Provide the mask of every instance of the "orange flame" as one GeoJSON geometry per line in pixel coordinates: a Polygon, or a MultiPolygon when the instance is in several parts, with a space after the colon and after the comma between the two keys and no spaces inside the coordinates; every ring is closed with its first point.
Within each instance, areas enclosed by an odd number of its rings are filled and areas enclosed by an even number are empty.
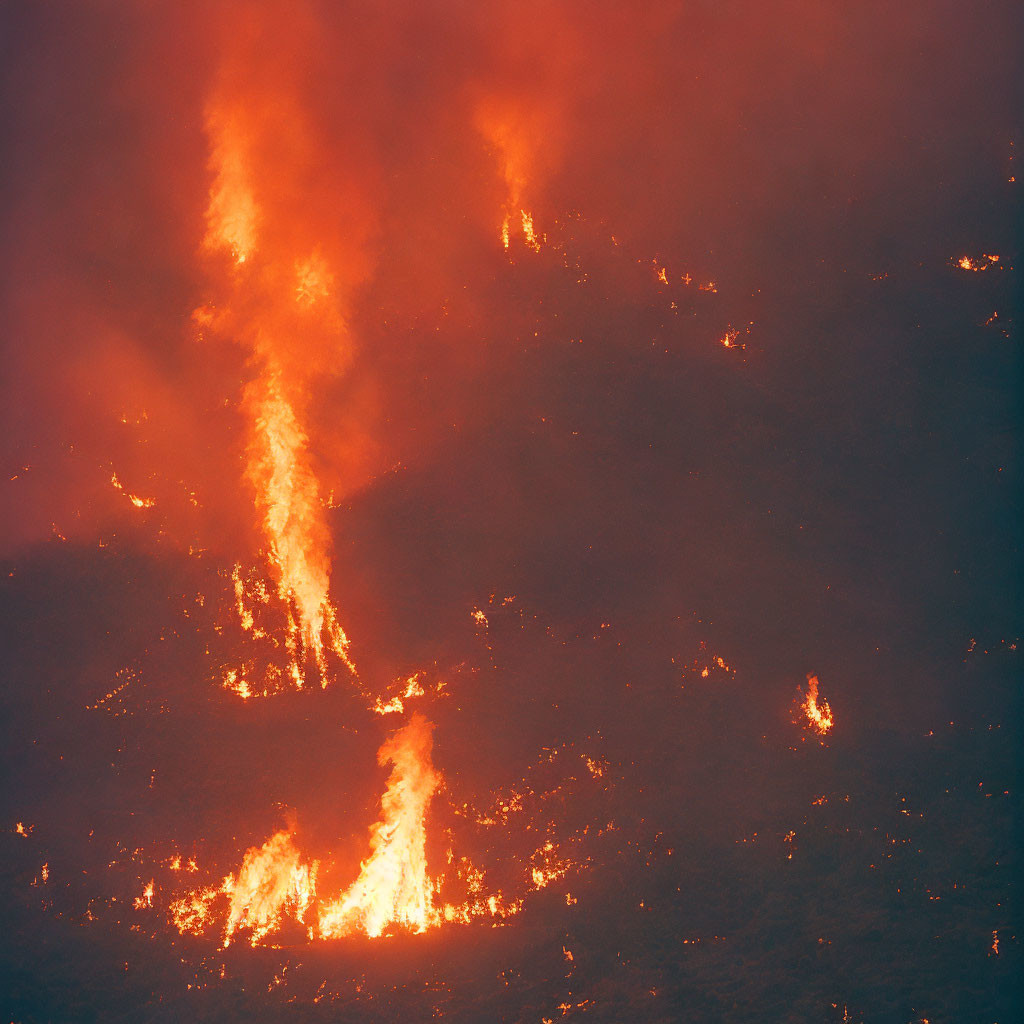
{"type": "Polygon", "coordinates": [[[141,497],[128,491],[120,480],[116,472],[113,472],[111,476],[111,482],[114,488],[123,493],[135,508],[152,508],[155,504],[154,499],[141,497]]]}
{"type": "Polygon", "coordinates": [[[307,652],[316,659],[324,686],[327,679],[325,647],[334,651],[354,673],[354,666],[348,655],[349,641],[329,600],[329,532],[323,518],[317,479],[308,461],[307,438],[282,390],[277,376],[255,380],[246,391],[255,424],[255,435],[250,448],[249,480],[255,485],[265,533],[271,545],[270,557],[277,573],[279,597],[290,610],[288,643],[293,681],[301,688],[302,678],[300,656],[307,652]]]}
{"type": "MultiPolygon", "coordinates": [[[[234,259],[233,273],[220,283],[223,301],[197,309],[193,317],[198,326],[217,330],[250,346],[257,375],[245,389],[242,406],[252,422],[246,476],[252,485],[277,596],[286,611],[287,679],[301,689],[307,661],[315,661],[323,687],[329,680],[327,654],[332,651],[355,674],[347,637],[330,600],[331,540],[303,421],[309,382],[315,373],[346,365],[352,349],[341,316],[331,300],[336,291],[333,270],[319,249],[297,240],[290,211],[260,206],[256,184],[263,181],[265,168],[258,164],[260,131],[266,134],[267,111],[240,104],[220,91],[209,104],[206,121],[213,177],[206,213],[207,228],[202,247],[209,253],[227,253],[234,259]],[[289,224],[282,237],[279,220],[289,224]]],[[[260,691],[236,667],[225,675],[224,685],[246,698],[260,691]]],[[[244,629],[259,636],[245,602],[245,589],[235,571],[236,602],[244,629]]],[[[289,131],[301,139],[303,132],[299,111],[284,101],[289,131]]],[[[269,168],[285,175],[299,174],[299,167],[269,168]]],[[[275,684],[282,674],[276,666],[265,682],[275,684]]],[[[270,177],[266,194],[275,196],[274,178],[270,177]]],[[[264,694],[278,687],[264,685],[264,694]]]]}
{"type": "Polygon", "coordinates": [[[834,718],[829,703],[823,699],[819,703],[819,682],[816,675],[807,675],[808,688],[806,695],[799,691],[799,695],[804,697],[800,707],[804,714],[810,727],[822,736],[826,735],[832,728],[834,724],[834,718]]]}
{"type": "Polygon", "coordinates": [[[388,926],[397,924],[419,932],[440,922],[433,905],[434,885],[427,874],[425,816],[431,798],[440,781],[432,766],[431,759],[433,724],[417,713],[408,724],[383,744],[378,753],[379,764],[393,763],[393,767],[382,802],[381,819],[373,828],[371,836],[371,855],[362,865],[359,877],[345,893],[321,909],[319,923],[321,936],[331,938],[362,930],[372,937],[380,936],[388,926]]]}
{"type": "MultiPolygon", "coordinates": [[[[377,760],[394,765],[382,800],[381,819],[371,828],[371,852],[354,883],[331,901],[316,892],[321,862],[304,863],[288,829],[277,832],[261,846],[248,849],[237,875],[229,875],[220,883],[187,892],[169,904],[170,919],[181,934],[204,935],[220,914],[214,905],[227,900],[222,945],[228,946],[237,932],[245,930],[254,948],[291,918],[303,925],[312,908],[316,907],[317,921],[306,926],[307,938],[327,940],[362,933],[376,938],[401,928],[419,932],[446,924],[465,924],[478,917],[490,917],[496,924],[522,911],[524,896],[507,897],[500,891],[487,892],[485,873],[464,856],[457,859],[450,848],[447,855],[449,872],[432,878],[426,870],[426,818],[430,801],[442,780],[431,764],[433,724],[419,713],[381,745],[377,760]],[[463,891],[456,902],[439,902],[438,894],[450,886],[463,891]]],[[[524,881],[529,890],[541,890],[579,867],[548,838],[531,856],[524,881]]],[[[595,777],[604,773],[597,763],[585,758],[595,777]]],[[[408,689],[420,689],[412,676],[408,689]]]]}
{"type": "Polygon", "coordinates": [[[513,222],[520,221],[523,238],[527,246],[537,253],[540,249],[542,238],[536,231],[532,214],[522,206],[522,197],[528,181],[527,166],[529,149],[527,127],[521,114],[511,110],[501,109],[492,101],[478,106],[476,117],[477,128],[500,158],[501,170],[506,189],[506,198],[503,208],[503,219],[500,231],[503,248],[509,251],[513,222]]]}
{"type": "Polygon", "coordinates": [[[250,943],[255,946],[270,932],[278,928],[285,912],[291,910],[299,922],[303,921],[305,912],[313,901],[318,863],[303,865],[289,831],[283,830],[275,834],[260,848],[252,848],[247,852],[237,878],[229,874],[220,890],[230,897],[230,905],[224,936],[224,947],[228,946],[235,931],[241,928],[251,929],[250,943]]]}

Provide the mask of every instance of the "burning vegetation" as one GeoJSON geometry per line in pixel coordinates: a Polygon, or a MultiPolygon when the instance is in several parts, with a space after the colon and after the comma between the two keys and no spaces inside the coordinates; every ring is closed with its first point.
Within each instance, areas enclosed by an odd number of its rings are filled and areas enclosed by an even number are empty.
{"type": "Polygon", "coordinates": [[[816,675],[808,675],[806,694],[801,687],[797,697],[799,712],[803,717],[805,726],[821,737],[826,736],[832,729],[834,724],[834,718],[831,707],[827,701],[819,698],[819,682],[816,675]]]}
{"type": "MultiPolygon", "coordinates": [[[[1015,378],[1015,244],[1002,217],[963,198],[1015,184],[1004,155],[987,171],[978,129],[942,159],[932,145],[968,98],[997,121],[993,71],[948,78],[930,11],[887,11],[895,39],[878,48],[876,18],[803,3],[605,7],[583,18],[544,5],[495,3],[458,11],[217,0],[208,11],[115,11],[87,2],[63,23],[48,7],[12,17],[26,42],[9,73],[23,99],[12,118],[27,139],[10,172],[26,194],[11,206],[9,361],[25,384],[8,395],[11,507],[3,590],[10,676],[4,804],[11,1021],[92,1019],[108,990],[118,1019],[385,1020],[954,1020],[967,1003],[1006,1017],[1004,992],[1020,963],[1019,928],[1006,895],[1013,863],[1010,686],[1016,652],[1003,508],[1015,471],[1007,381],[1015,378]],[[904,88],[910,59],[930,90],[928,102],[904,88]],[[821,667],[795,688],[797,665],[821,667]]],[[[1001,66],[991,25],[964,68],[1001,66]]]]}

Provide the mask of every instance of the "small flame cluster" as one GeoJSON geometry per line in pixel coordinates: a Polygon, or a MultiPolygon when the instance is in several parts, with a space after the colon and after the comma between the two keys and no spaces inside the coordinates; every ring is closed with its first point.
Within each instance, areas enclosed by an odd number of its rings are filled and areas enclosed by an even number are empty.
{"type": "Polygon", "coordinates": [[[806,695],[801,688],[798,692],[799,708],[805,719],[805,725],[822,738],[833,729],[834,719],[832,709],[827,701],[819,698],[819,681],[817,675],[808,675],[806,695]]]}

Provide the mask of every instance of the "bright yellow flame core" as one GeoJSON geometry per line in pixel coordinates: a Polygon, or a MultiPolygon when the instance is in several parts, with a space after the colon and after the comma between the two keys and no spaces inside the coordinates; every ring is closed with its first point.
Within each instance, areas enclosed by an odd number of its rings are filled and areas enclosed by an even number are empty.
{"type": "Polygon", "coordinates": [[[321,935],[326,938],[345,935],[359,929],[374,937],[380,936],[387,927],[395,924],[420,932],[440,921],[433,905],[434,886],[427,873],[425,820],[428,804],[441,779],[432,768],[431,757],[433,724],[417,713],[407,725],[388,740],[378,751],[379,764],[393,763],[393,767],[382,802],[381,819],[373,828],[371,836],[371,855],[362,865],[359,877],[342,896],[321,908],[319,923],[321,935]]]}
{"type": "MultiPolygon", "coordinates": [[[[323,939],[363,932],[375,938],[394,926],[419,932],[441,923],[445,916],[434,907],[435,884],[427,873],[425,821],[430,800],[441,781],[431,762],[433,724],[417,713],[378,749],[378,763],[393,765],[381,806],[381,820],[371,829],[371,852],[354,883],[334,900],[320,903],[317,930],[323,939]]],[[[201,934],[212,921],[211,904],[223,894],[229,901],[223,940],[226,947],[239,929],[249,930],[249,942],[255,947],[290,915],[303,924],[307,911],[317,903],[316,882],[320,862],[304,863],[289,830],[280,830],[261,846],[249,849],[237,874],[225,877],[220,889],[206,888],[188,894],[171,904],[172,919],[180,931],[201,934]]]]}
{"type": "MultiPolygon", "coordinates": [[[[509,896],[487,888],[485,872],[449,848],[446,855],[447,868],[432,876],[427,872],[426,825],[430,802],[443,781],[432,765],[432,723],[418,713],[379,747],[378,762],[393,765],[381,803],[380,820],[371,828],[370,852],[353,884],[331,898],[316,891],[321,861],[304,862],[289,830],[279,831],[260,847],[248,849],[237,875],[228,875],[222,883],[187,892],[169,905],[172,922],[182,934],[203,935],[221,919],[225,946],[241,931],[255,947],[290,919],[304,925],[309,940],[326,940],[358,934],[380,937],[402,930],[420,932],[446,924],[465,923],[488,916],[494,926],[520,913],[526,895],[509,896]],[[449,903],[442,893],[451,893],[457,901],[449,903]]],[[[530,856],[522,881],[526,891],[541,891],[582,866],[549,836],[530,856]]],[[[525,793],[516,793],[503,799],[500,813],[476,821],[481,825],[508,824],[510,814],[521,812],[525,793]]],[[[604,765],[582,756],[594,779],[604,775],[604,765]]],[[[421,689],[413,676],[408,680],[407,693],[421,689]]],[[[474,816],[468,804],[461,812],[474,816]]]]}
{"type": "MultiPolygon", "coordinates": [[[[286,617],[284,641],[288,657],[287,667],[268,665],[262,686],[252,664],[227,670],[223,685],[245,698],[279,689],[282,681],[302,688],[308,661],[316,661],[322,686],[329,682],[328,652],[333,652],[355,673],[348,654],[349,640],[330,601],[331,540],[302,418],[312,376],[342,363],[350,347],[336,303],[334,273],[317,245],[295,254],[294,215],[276,199],[279,176],[301,171],[301,163],[267,161],[266,134],[281,112],[256,111],[236,100],[234,92],[222,88],[211,101],[205,115],[213,177],[207,205],[204,250],[233,256],[234,269],[227,279],[220,278],[221,299],[193,314],[198,327],[215,329],[249,344],[258,376],[245,389],[242,405],[251,422],[246,474],[253,487],[272,578],[286,617]]],[[[258,638],[268,633],[255,625],[245,586],[240,585],[239,569],[235,576],[236,601],[243,629],[258,638]]],[[[301,118],[293,118],[286,125],[301,139],[301,118]]],[[[266,605],[267,595],[256,592],[256,598],[266,605]]]]}
{"type": "Polygon", "coordinates": [[[333,650],[354,673],[354,666],[348,656],[349,640],[329,599],[330,566],[329,559],[330,535],[324,520],[317,479],[309,461],[307,438],[275,375],[269,375],[251,382],[245,394],[255,422],[248,474],[255,488],[281,600],[290,608],[288,646],[292,660],[291,673],[299,687],[302,683],[301,656],[308,653],[316,659],[324,686],[327,679],[326,649],[333,650]]]}
{"type": "Polygon", "coordinates": [[[231,898],[224,939],[225,948],[229,943],[237,928],[251,929],[250,943],[255,946],[271,931],[279,927],[285,911],[292,911],[299,922],[303,921],[304,915],[314,898],[318,864],[304,865],[288,831],[279,831],[260,848],[252,848],[247,852],[237,878],[229,874],[221,889],[231,898]]]}
{"type": "Polygon", "coordinates": [[[824,735],[830,731],[834,724],[834,718],[829,703],[823,699],[819,701],[819,682],[817,676],[809,674],[807,693],[801,707],[811,727],[820,734],[824,735]]]}

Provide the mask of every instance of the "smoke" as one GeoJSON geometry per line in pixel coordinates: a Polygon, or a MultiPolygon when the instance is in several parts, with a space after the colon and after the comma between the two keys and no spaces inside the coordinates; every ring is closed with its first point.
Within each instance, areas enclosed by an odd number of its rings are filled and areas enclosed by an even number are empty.
{"type": "MultiPolygon", "coordinates": [[[[1008,583],[998,555],[1008,521],[997,503],[961,501],[976,482],[964,458],[1006,434],[1013,403],[990,390],[1009,357],[986,350],[988,376],[965,376],[955,331],[974,331],[1003,293],[957,293],[967,309],[947,331],[948,259],[968,247],[1012,251],[1009,227],[978,198],[1006,185],[1015,130],[1011,42],[1018,17],[1007,3],[969,12],[954,5],[735,3],[590,4],[585,13],[538,3],[354,5],[344,4],[27,5],[8,9],[4,82],[9,160],[5,173],[3,454],[10,481],[1,536],[10,557],[60,537],[85,546],[119,535],[140,549],[202,550],[217,567],[254,560],[269,511],[254,501],[252,425],[274,379],[302,431],[300,478],[317,480],[305,497],[332,560],[329,585],[361,667],[381,676],[449,656],[475,602],[502,590],[571,632],[611,618],[644,630],[656,614],[713,619],[777,681],[847,671],[836,651],[885,649],[908,664],[939,643],[943,658],[979,625],[1007,621],[980,581],[990,569],[1008,583]],[[501,245],[503,219],[527,211],[543,246],[501,245]],[[717,338],[736,329],[747,348],[723,353],[717,338]],[[972,564],[966,598],[949,580],[972,564]],[[154,502],[138,510],[123,492],[154,502]]],[[[990,458],[993,474],[1013,444],[998,439],[990,458]]]]}
{"type": "MultiPolygon", "coordinates": [[[[892,890],[974,875],[978,850],[1002,848],[966,792],[1000,777],[994,726],[1015,706],[1019,309],[1020,4],[809,0],[116,3],[5,4],[2,30],[1,533],[6,686],[3,822],[25,821],[8,947],[22,1000],[34,1008],[66,991],[34,973],[74,921],[149,927],[164,937],[172,895],[186,930],[241,939],[289,922],[286,944],[308,929],[385,933],[392,922],[521,915],[506,933],[526,947],[537,933],[518,923],[536,909],[567,987],[592,971],[596,990],[629,963],[640,1005],[600,1010],[630,1020],[650,1013],[647,995],[690,972],[679,951],[680,921],[737,938],[705,990],[731,1002],[736,962],[774,982],[794,964],[825,963],[818,1008],[801,977],[770,997],[813,1016],[837,996],[819,893],[849,949],[887,920],[917,950],[923,935],[955,933],[903,910],[892,915],[892,890]],[[900,828],[926,820],[891,806],[896,778],[925,778],[931,845],[906,832],[899,877],[887,865],[900,828]],[[564,957],[561,923],[576,911],[605,958],[564,957]],[[269,648],[285,684],[258,700],[265,679],[252,666],[269,648]],[[750,894],[794,915],[760,933],[750,894]],[[970,763],[970,786],[949,806],[947,779],[970,763]],[[326,692],[291,687],[314,662],[326,692]]],[[[517,983],[553,969],[467,953],[467,970],[507,1000],[517,983]]],[[[393,959],[330,951],[353,979],[370,964],[397,993],[393,959]]],[[[119,976],[121,933],[110,932],[80,962],[83,979],[95,956],[119,976]]],[[[995,882],[971,927],[971,949],[998,924],[995,882]]],[[[583,986],[522,1014],[553,1017],[583,986]]]]}

